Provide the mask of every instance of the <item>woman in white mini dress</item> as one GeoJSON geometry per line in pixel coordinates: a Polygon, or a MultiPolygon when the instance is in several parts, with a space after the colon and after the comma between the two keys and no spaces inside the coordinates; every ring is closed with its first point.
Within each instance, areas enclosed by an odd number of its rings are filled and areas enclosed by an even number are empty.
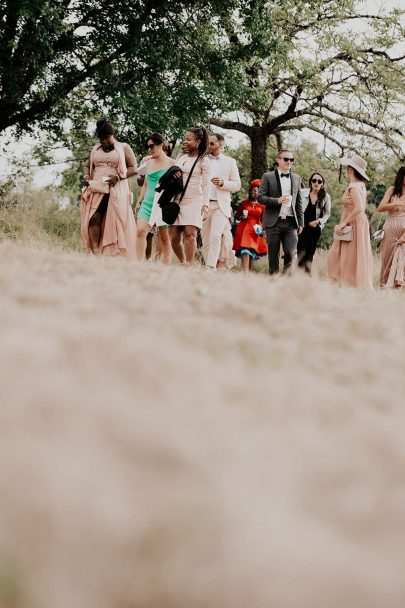
{"type": "Polygon", "coordinates": [[[202,127],[192,127],[185,134],[183,142],[184,152],[177,157],[176,164],[182,170],[184,187],[194,164],[195,165],[184,196],[180,203],[180,212],[174,224],[169,228],[172,247],[181,264],[193,264],[197,247],[196,239],[198,230],[202,227],[202,215],[208,210],[210,190],[211,168],[210,162],[206,154],[208,139],[207,131],[202,127]]]}

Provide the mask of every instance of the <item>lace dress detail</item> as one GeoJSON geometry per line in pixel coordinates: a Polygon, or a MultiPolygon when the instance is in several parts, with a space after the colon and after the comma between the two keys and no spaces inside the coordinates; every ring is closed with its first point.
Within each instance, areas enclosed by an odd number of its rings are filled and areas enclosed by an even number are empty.
{"type": "MultiPolygon", "coordinates": [[[[389,276],[391,275],[390,283],[392,282],[392,277],[397,275],[395,271],[392,276],[391,273],[391,268],[394,262],[394,258],[397,250],[402,248],[397,247],[397,241],[405,231],[405,207],[399,211],[392,210],[388,212],[388,216],[384,224],[384,237],[382,241],[380,250],[381,254],[381,262],[380,283],[382,287],[387,286],[393,287],[395,285],[393,284],[388,285],[389,276]]],[[[390,203],[394,206],[398,204],[398,198],[394,196],[390,203]]],[[[395,257],[395,264],[398,264],[398,257],[402,257],[400,253],[395,257]]]]}

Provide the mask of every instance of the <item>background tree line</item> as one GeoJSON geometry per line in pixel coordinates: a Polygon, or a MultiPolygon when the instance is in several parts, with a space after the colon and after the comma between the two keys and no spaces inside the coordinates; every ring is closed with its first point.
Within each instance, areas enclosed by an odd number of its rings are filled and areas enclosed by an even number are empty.
{"type": "Polygon", "coordinates": [[[287,5],[280,0],[196,0],[191,4],[183,0],[167,0],[164,5],[155,0],[134,0],[129,7],[115,0],[0,0],[0,134],[18,136],[28,131],[38,136],[36,164],[53,163],[56,147],[72,152],[71,169],[64,172],[62,188],[71,195],[80,188],[79,168],[93,142],[90,126],[98,116],[107,114],[119,127],[121,137],[141,153],[147,133],[159,129],[175,145],[189,125],[195,123],[234,129],[247,136],[250,144],[235,152],[242,167],[244,184],[272,166],[275,149],[295,142],[295,134],[309,130],[333,145],[321,152],[307,142],[295,148],[296,168],[306,179],[311,169],[324,170],[334,197],[342,186],[335,185],[339,156],[351,151],[360,152],[370,162],[370,171],[377,181],[371,192],[371,201],[390,179],[396,165],[404,159],[402,118],[405,86],[404,37],[403,11],[396,9],[367,13],[364,2],[354,0],[292,1],[287,5]]]}

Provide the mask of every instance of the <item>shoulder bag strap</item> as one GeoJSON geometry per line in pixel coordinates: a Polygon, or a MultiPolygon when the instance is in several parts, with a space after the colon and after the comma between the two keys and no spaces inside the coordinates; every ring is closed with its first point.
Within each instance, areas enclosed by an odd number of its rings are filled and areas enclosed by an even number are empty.
{"type": "Polygon", "coordinates": [[[199,155],[198,154],[197,158],[194,163],[187,178],[186,183],[180,197],[179,202],[181,202],[184,196],[190,180],[195,167],[198,161],[200,160],[201,156],[199,155]]]}

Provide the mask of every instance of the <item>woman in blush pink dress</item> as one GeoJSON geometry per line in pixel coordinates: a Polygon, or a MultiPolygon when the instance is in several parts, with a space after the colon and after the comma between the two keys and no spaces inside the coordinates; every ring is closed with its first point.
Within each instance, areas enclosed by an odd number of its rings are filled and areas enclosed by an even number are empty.
{"type": "Polygon", "coordinates": [[[404,254],[405,234],[405,166],[402,166],[399,170],[395,179],[394,185],[388,188],[383,199],[378,207],[377,211],[382,212],[388,212],[388,216],[384,224],[384,237],[381,243],[381,264],[380,281],[381,287],[401,287],[405,285],[405,277],[403,272],[399,273],[396,268],[392,268],[394,264],[398,264],[398,257],[402,258],[404,254]]]}
{"type": "Polygon", "coordinates": [[[327,275],[330,280],[346,286],[359,287],[372,287],[373,264],[368,221],[365,212],[367,195],[365,184],[369,179],[366,173],[367,162],[359,156],[342,160],[341,164],[347,166],[348,185],[343,196],[343,208],[340,223],[335,230],[341,235],[347,226],[352,226],[352,241],[334,240],[329,253],[327,263],[327,275]]]}
{"type": "Polygon", "coordinates": [[[118,142],[115,137],[115,130],[112,124],[105,120],[98,120],[96,134],[99,138],[99,143],[94,146],[89,159],[83,168],[84,174],[84,185],[81,201],[81,230],[86,246],[87,252],[97,255],[107,255],[111,256],[120,255],[135,259],[136,226],[133,212],[131,206],[131,195],[127,179],[136,173],[136,160],[131,148],[126,144],[118,142]]]}
{"type": "Polygon", "coordinates": [[[186,132],[183,142],[184,152],[177,157],[176,164],[181,168],[184,186],[195,163],[194,168],[185,193],[180,205],[180,212],[175,222],[169,229],[172,247],[181,264],[193,264],[197,248],[196,238],[198,230],[202,227],[202,215],[207,212],[209,204],[211,169],[210,161],[206,155],[208,143],[208,133],[203,127],[192,127],[186,132]]]}

